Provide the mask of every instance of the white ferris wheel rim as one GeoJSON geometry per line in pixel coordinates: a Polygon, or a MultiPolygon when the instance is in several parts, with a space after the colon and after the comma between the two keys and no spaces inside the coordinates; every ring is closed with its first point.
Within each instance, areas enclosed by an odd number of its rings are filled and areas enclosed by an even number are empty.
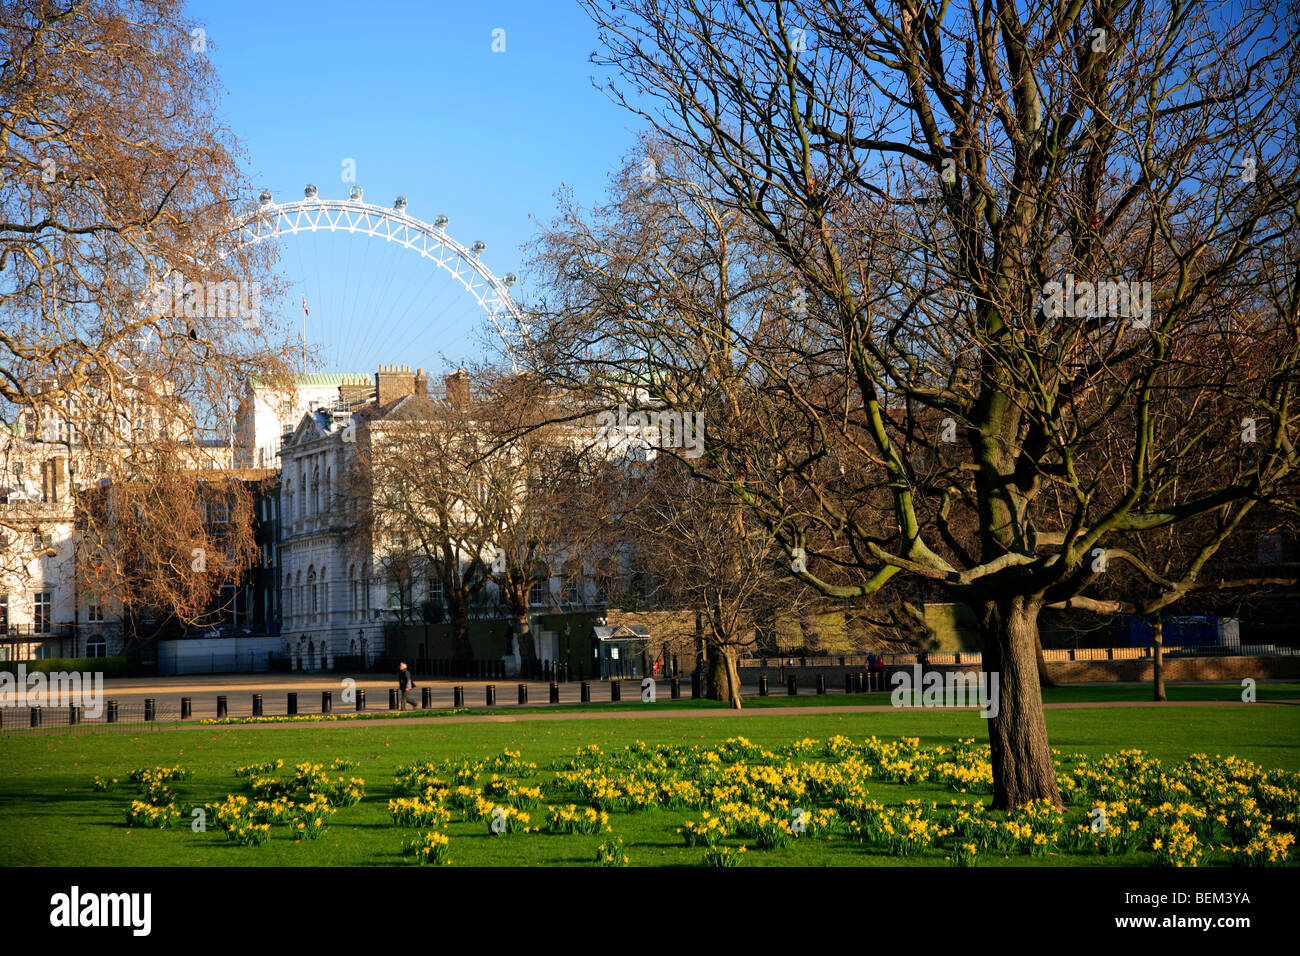
{"type": "Polygon", "coordinates": [[[483,263],[480,256],[450,236],[444,228],[429,224],[393,207],[384,207],[354,199],[336,200],[313,197],[286,203],[266,202],[233,229],[234,248],[301,232],[347,232],[396,243],[433,262],[457,280],[486,313],[517,369],[519,353],[526,348],[531,330],[525,313],[508,293],[509,286],[483,263]]]}

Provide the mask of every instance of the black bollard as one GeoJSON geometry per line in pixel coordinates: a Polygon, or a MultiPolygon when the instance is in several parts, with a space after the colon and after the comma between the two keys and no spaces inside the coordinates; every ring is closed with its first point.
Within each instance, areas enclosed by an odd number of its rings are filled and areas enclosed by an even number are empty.
{"type": "Polygon", "coordinates": [[[797,677],[793,672],[787,675],[787,690],[788,696],[797,696],[797,677]]]}
{"type": "Polygon", "coordinates": [[[41,726],[42,722],[42,715],[41,708],[36,706],[30,707],[30,727],[37,728],[41,726]]]}
{"type": "Polygon", "coordinates": [[[701,680],[699,672],[696,671],[691,674],[691,699],[699,699],[701,696],[701,680]]]}
{"type": "Polygon", "coordinates": [[[560,703],[559,685],[556,681],[549,684],[549,703],[554,704],[560,703]]]}
{"type": "Polygon", "coordinates": [[[111,723],[118,722],[118,702],[114,699],[107,700],[106,722],[111,723]]]}
{"type": "Polygon", "coordinates": [[[70,726],[78,725],[81,721],[81,716],[82,708],[77,705],[70,705],[69,710],[69,722],[70,726]]]}
{"type": "Polygon", "coordinates": [[[321,714],[328,714],[332,712],[332,692],[327,690],[322,692],[321,699],[321,714]]]}
{"type": "Polygon", "coordinates": [[[365,710],[365,689],[358,689],[356,692],[355,708],[358,713],[365,710]]]}
{"type": "Polygon", "coordinates": [[[181,718],[186,719],[192,717],[192,699],[189,697],[183,697],[181,700],[181,718]]]}
{"type": "Polygon", "coordinates": [[[257,717],[263,716],[263,695],[259,693],[252,696],[252,716],[257,717]]]}
{"type": "Polygon", "coordinates": [[[611,681],[610,686],[610,701],[617,701],[621,700],[621,681],[616,679],[611,681]]]}
{"type": "Polygon", "coordinates": [[[289,692],[287,696],[287,716],[297,716],[298,712],[298,696],[296,692],[289,692]]]}
{"type": "Polygon", "coordinates": [[[496,690],[495,685],[490,684],[486,686],[486,706],[490,707],[495,706],[496,700],[496,690]]]}
{"type": "Polygon", "coordinates": [[[675,700],[680,699],[681,694],[679,678],[673,677],[671,681],[671,699],[675,700]]]}
{"type": "Polygon", "coordinates": [[[453,688],[453,709],[460,709],[464,708],[464,687],[458,685],[453,688]]]}
{"type": "Polygon", "coordinates": [[[397,689],[391,688],[389,690],[389,710],[397,710],[399,706],[399,698],[397,689]]]}
{"type": "Polygon", "coordinates": [[[428,710],[432,709],[432,690],[428,687],[424,687],[422,690],[422,709],[428,710]]]}
{"type": "Polygon", "coordinates": [[[821,674],[818,674],[816,680],[816,693],[819,695],[826,695],[826,685],[825,676],[821,674]]]}
{"type": "Polygon", "coordinates": [[[852,695],[855,691],[855,682],[852,674],[845,674],[845,695],[852,695]]]}
{"type": "Polygon", "coordinates": [[[521,705],[527,704],[528,700],[528,694],[527,685],[521,682],[518,686],[518,703],[521,705]]]}
{"type": "Polygon", "coordinates": [[[586,681],[582,681],[580,689],[580,700],[582,703],[586,703],[590,702],[590,684],[586,681]]]}
{"type": "Polygon", "coordinates": [[[144,702],[144,721],[151,721],[155,720],[156,714],[156,700],[152,698],[146,698],[144,702]]]}
{"type": "MultiPolygon", "coordinates": [[[[228,717],[228,704],[227,697],[220,694],[217,698],[217,719],[223,719],[228,717]]],[[[114,716],[116,713],[116,709],[114,706],[114,716]]]]}
{"type": "Polygon", "coordinates": [[[768,680],[766,676],[761,674],[759,684],[759,696],[764,697],[768,696],[768,680]]]}

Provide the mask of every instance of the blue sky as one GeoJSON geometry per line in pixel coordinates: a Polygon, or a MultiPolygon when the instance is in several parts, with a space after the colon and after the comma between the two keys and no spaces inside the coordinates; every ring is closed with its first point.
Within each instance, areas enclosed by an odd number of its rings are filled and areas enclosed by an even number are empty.
{"type": "MultiPolygon", "coordinates": [[[[439,213],[450,216],[449,233],[463,243],[487,242],[484,262],[497,274],[519,272],[523,298],[529,290],[519,247],[537,231],[532,218],[550,220],[556,188],[568,183],[585,204],[601,199],[610,172],[634,142],[637,118],[610,103],[591,83],[594,25],[572,0],[528,2],[248,2],[244,0],[194,0],[186,10],[207,32],[208,50],[226,90],[221,118],[247,148],[250,180],[284,202],[301,198],[304,184],[315,183],[322,197],[346,198],[349,184],[341,179],[344,160],[352,160],[367,200],[387,207],[399,193],[408,197],[410,215],[431,222],[439,213]],[[505,53],[493,52],[493,30],[504,29],[505,53]]],[[[317,367],[369,371],[380,361],[439,367],[477,354],[483,316],[475,302],[433,265],[396,245],[354,236],[282,238],[282,267],[296,286],[285,321],[300,322],[302,295],[309,301],[308,339],[323,349],[317,367]]]]}

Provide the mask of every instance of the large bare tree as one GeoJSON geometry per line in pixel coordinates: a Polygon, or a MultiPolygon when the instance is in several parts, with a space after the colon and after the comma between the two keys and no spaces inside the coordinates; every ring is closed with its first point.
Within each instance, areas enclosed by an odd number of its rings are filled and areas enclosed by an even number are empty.
{"type": "MultiPolygon", "coordinates": [[[[0,4],[0,428],[23,436],[28,457],[59,457],[80,486],[125,483],[142,520],[101,529],[106,540],[137,526],[142,534],[165,538],[170,518],[197,494],[197,486],[149,481],[161,454],[194,469],[229,464],[234,395],[248,373],[273,378],[287,370],[283,331],[273,318],[280,286],[272,271],[274,247],[240,245],[239,224],[258,207],[241,170],[239,147],[217,120],[220,89],[208,52],[211,40],[175,0],[28,0],[0,4]]],[[[179,587],[157,592],[181,618],[190,618],[207,603],[202,588],[179,587]]],[[[25,532],[20,512],[0,512],[0,523],[25,532]]],[[[101,510],[87,508],[82,519],[90,522],[101,510]]]]}
{"type": "Polygon", "coordinates": [[[926,581],[971,607],[981,625],[985,667],[1001,673],[1002,707],[989,724],[997,807],[1059,799],[1043,715],[1037,665],[1038,615],[1045,606],[1088,607],[1108,568],[1107,551],[1136,536],[1182,527],[1197,553],[1220,546],[1234,508],[1295,500],[1297,353],[1297,65],[1290,20],[1274,5],[971,3],[710,2],[642,0],[611,6],[590,0],[613,95],[648,124],[645,155],[616,179],[610,204],[589,213],[570,203],[538,245],[538,266],[550,278],[538,363],[567,383],[638,385],[677,408],[709,409],[707,452],[696,471],[730,488],[788,551],[822,559],[798,576],[828,596],[854,598],[900,582],[926,581]]]}

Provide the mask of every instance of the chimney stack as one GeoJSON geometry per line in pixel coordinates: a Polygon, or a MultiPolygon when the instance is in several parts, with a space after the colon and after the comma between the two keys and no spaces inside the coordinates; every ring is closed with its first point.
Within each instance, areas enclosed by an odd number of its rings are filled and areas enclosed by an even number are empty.
{"type": "Polygon", "coordinates": [[[444,381],[447,401],[454,409],[462,409],[467,407],[470,399],[469,376],[464,368],[460,368],[455,373],[445,376],[444,381]]]}
{"type": "Polygon", "coordinates": [[[389,366],[381,365],[376,375],[377,401],[380,406],[386,405],[392,401],[415,392],[416,388],[415,374],[406,366],[393,365],[389,366]]]}

